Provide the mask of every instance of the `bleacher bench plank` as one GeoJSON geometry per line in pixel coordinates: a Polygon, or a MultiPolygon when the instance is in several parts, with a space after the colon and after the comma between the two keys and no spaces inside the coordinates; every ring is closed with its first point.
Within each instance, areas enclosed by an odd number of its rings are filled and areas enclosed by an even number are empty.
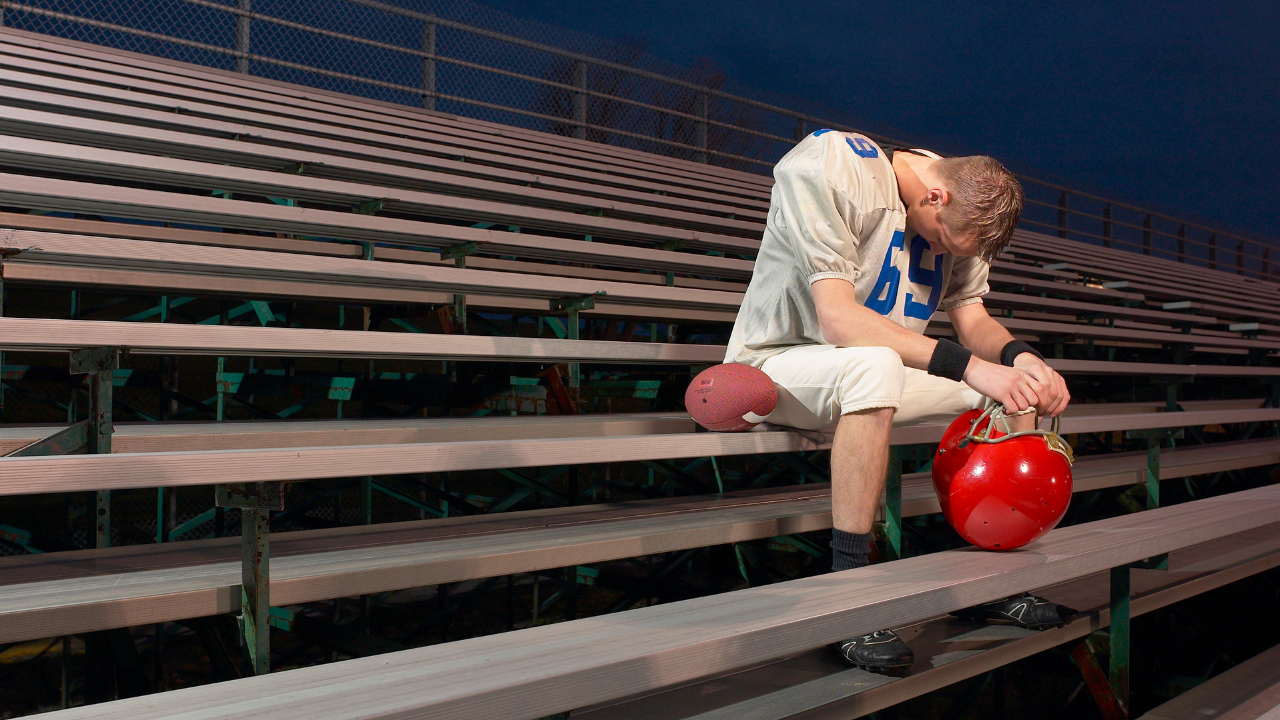
{"type": "Polygon", "coordinates": [[[899,627],[1031,588],[1069,581],[1166,552],[1170,552],[1274,523],[1280,508],[1280,487],[1276,485],[1056,530],[1021,551],[996,554],[973,549],[948,551],[876,566],[502,634],[279,673],[222,684],[179,690],[163,695],[64,711],[60,717],[230,719],[251,710],[256,717],[325,720],[360,717],[471,718],[537,718],[731,671],[807,651],[839,639],[887,627],[899,627]]]}
{"type": "MultiPolygon", "coordinates": [[[[825,483],[703,497],[690,497],[514,512],[491,515],[274,534],[271,567],[273,601],[279,604],[309,602],[560,567],[824,529],[831,526],[830,485],[825,483]]],[[[0,560],[0,642],[181,619],[195,609],[209,613],[234,611],[237,601],[239,542],[232,538],[68,552],[0,560]]],[[[1162,456],[1161,479],[1271,464],[1280,459],[1280,440],[1272,439],[1168,450],[1162,456]]],[[[1075,492],[1141,483],[1145,472],[1145,452],[1083,457],[1075,467],[1075,492]]],[[[903,517],[940,512],[928,473],[903,476],[903,517]]]]}
{"type": "MultiPolygon", "coordinates": [[[[904,677],[885,676],[850,667],[825,648],[742,672],[612,704],[578,710],[569,714],[574,720],[799,720],[846,720],[866,715],[1078,639],[1109,623],[1109,573],[1100,573],[1079,580],[1035,590],[1037,594],[1083,612],[1064,627],[1037,632],[1004,626],[978,625],[951,617],[936,618],[921,624],[896,629],[913,647],[917,661],[904,677]]],[[[1272,524],[1203,546],[1186,549],[1169,554],[1169,570],[1132,570],[1131,616],[1136,617],[1192,596],[1280,566],[1280,525],[1272,524]]]]}

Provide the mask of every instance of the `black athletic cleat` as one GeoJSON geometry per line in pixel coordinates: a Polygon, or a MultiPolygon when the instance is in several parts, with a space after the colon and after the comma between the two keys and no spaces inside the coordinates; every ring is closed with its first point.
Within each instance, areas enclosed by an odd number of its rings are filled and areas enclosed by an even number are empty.
{"type": "Polygon", "coordinates": [[[865,670],[883,673],[908,669],[914,662],[913,651],[891,630],[882,630],[845,641],[831,646],[852,665],[865,670]]]}
{"type": "Polygon", "coordinates": [[[1028,629],[1037,630],[1065,625],[1066,621],[1077,613],[1073,610],[1056,604],[1045,599],[1027,593],[957,611],[952,614],[965,619],[1007,623],[1028,629]]]}

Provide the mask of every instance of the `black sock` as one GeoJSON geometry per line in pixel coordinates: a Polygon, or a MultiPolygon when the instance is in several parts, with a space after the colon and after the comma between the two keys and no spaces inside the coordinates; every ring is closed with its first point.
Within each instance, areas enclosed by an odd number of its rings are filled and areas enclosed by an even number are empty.
{"type": "Polygon", "coordinates": [[[869,558],[871,537],[871,533],[859,534],[833,529],[832,534],[831,547],[833,551],[833,560],[832,571],[836,572],[863,567],[869,565],[869,558]]]}

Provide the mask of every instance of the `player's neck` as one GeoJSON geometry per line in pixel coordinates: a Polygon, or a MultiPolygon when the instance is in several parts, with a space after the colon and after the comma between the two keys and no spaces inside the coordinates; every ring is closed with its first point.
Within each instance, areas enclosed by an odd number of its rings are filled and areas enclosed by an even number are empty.
{"type": "Polygon", "coordinates": [[[892,165],[894,170],[900,198],[905,207],[910,208],[917,204],[926,196],[928,189],[920,174],[933,159],[905,152],[898,152],[893,155],[892,165]]]}

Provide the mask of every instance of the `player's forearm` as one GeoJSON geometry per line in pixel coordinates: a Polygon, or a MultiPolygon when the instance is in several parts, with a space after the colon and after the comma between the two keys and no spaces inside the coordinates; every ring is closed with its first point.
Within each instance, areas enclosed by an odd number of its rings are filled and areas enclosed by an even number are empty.
{"type": "Polygon", "coordinates": [[[906,366],[921,369],[927,369],[936,344],[935,340],[908,330],[873,311],[855,303],[837,313],[832,313],[830,317],[820,317],[824,339],[833,345],[844,347],[887,347],[897,352],[906,366]]]}
{"type": "Polygon", "coordinates": [[[975,303],[956,309],[949,314],[961,344],[983,360],[997,364],[1001,363],[1001,353],[1005,345],[1014,339],[1008,331],[994,319],[990,317],[982,304],[975,303]]]}

